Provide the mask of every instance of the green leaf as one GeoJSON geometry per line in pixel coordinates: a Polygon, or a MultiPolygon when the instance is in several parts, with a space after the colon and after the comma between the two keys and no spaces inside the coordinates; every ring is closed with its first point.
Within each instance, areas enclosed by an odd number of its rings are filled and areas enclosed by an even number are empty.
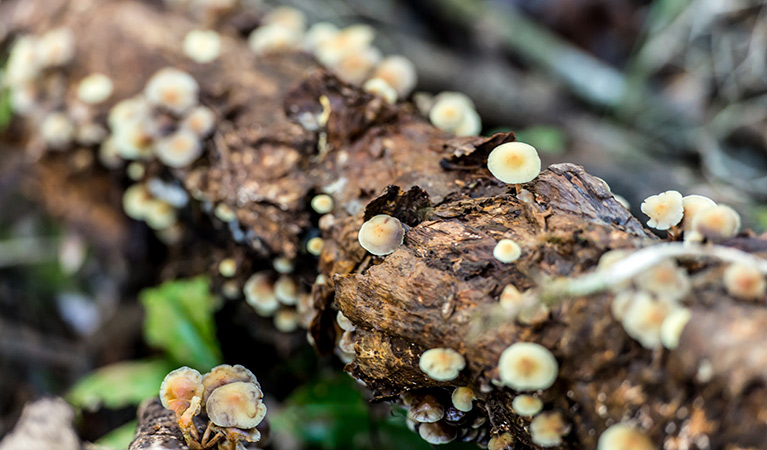
{"type": "Polygon", "coordinates": [[[7,89],[0,89],[0,132],[2,132],[10,123],[12,116],[12,110],[10,98],[10,91],[7,89]]]}
{"type": "Polygon", "coordinates": [[[160,386],[166,374],[176,368],[174,363],[165,359],[120,362],[98,369],[81,379],[67,394],[66,398],[74,406],[86,409],[94,410],[102,406],[114,409],[138,404],[144,399],[153,397],[158,395],[160,386]]]}
{"type": "Polygon", "coordinates": [[[187,365],[204,372],[221,363],[221,353],[215,333],[215,324],[213,316],[218,300],[210,291],[209,280],[206,276],[192,279],[172,281],[164,283],[158,287],[144,290],[139,296],[146,310],[146,316],[144,324],[144,333],[146,341],[151,345],[164,349],[170,357],[181,365],[187,365]]]}
{"type": "Polygon", "coordinates": [[[137,420],[134,420],[113,430],[95,442],[98,445],[110,448],[123,450],[128,448],[135,435],[137,424],[137,420]]]}
{"type": "Polygon", "coordinates": [[[543,125],[538,126],[532,126],[517,132],[517,137],[519,141],[527,143],[531,145],[543,153],[556,154],[562,154],[566,148],[566,137],[563,131],[556,127],[543,125]]]}

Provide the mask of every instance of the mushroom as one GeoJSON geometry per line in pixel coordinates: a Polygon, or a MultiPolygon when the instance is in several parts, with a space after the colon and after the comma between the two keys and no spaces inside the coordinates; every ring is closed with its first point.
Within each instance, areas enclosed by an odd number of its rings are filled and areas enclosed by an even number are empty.
{"type": "Polygon", "coordinates": [[[310,205],[313,210],[318,214],[325,214],[329,213],[333,210],[334,206],[334,200],[330,195],[326,194],[318,194],[311,199],[310,205]]]}
{"type": "Polygon", "coordinates": [[[273,284],[269,272],[257,272],[250,277],[246,282],[244,286],[243,291],[246,300],[249,305],[254,308],[259,315],[267,317],[272,315],[279,307],[280,303],[275,294],[273,284]]]}
{"type": "Polygon", "coordinates": [[[493,256],[499,261],[506,264],[516,261],[521,255],[521,248],[516,242],[510,239],[501,239],[494,248],[493,252],[493,256]]]}
{"type": "Polygon", "coordinates": [[[487,450],[513,450],[515,447],[515,440],[511,433],[505,432],[498,435],[491,437],[489,441],[487,446],[487,450]]]}
{"type": "MultiPolygon", "coordinates": [[[[174,412],[179,416],[181,415],[189,408],[194,397],[201,397],[203,393],[202,376],[197,370],[185,366],[172,371],[165,376],[160,388],[160,397],[163,407],[174,412]]],[[[199,403],[197,410],[195,414],[199,411],[199,403]]]]}
{"type": "Polygon", "coordinates": [[[531,439],[533,443],[542,447],[552,447],[561,445],[563,442],[562,437],[569,433],[570,427],[565,421],[561,413],[555,411],[542,413],[533,418],[529,428],[531,439]]]}
{"type": "Polygon", "coordinates": [[[258,385],[257,379],[253,373],[242,365],[233,365],[223,364],[213,368],[210,372],[206,373],[202,378],[203,391],[202,396],[202,400],[203,404],[207,404],[208,399],[212,392],[224,385],[236,382],[244,382],[258,385]]]}
{"type": "Polygon", "coordinates": [[[289,333],[294,331],[298,328],[299,320],[298,314],[296,310],[292,308],[281,308],[275,313],[273,322],[276,329],[281,332],[285,333],[289,333]]]}
{"type": "Polygon", "coordinates": [[[396,103],[397,99],[397,93],[383,78],[371,78],[364,83],[363,88],[366,91],[381,97],[390,104],[396,103]]]}
{"type": "Polygon", "coordinates": [[[168,166],[175,168],[179,168],[187,166],[196,160],[202,154],[202,147],[198,136],[194,133],[186,129],[182,128],[172,134],[160,140],[156,145],[155,152],[159,159],[168,166]]]}
{"type": "Polygon", "coordinates": [[[127,124],[147,120],[150,118],[150,105],[143,96],[137,96],[120,101],[111,108],[108,114],[107,122],[110,128],[115,131],[127,124]]]}
{"type": "Polygon", "coordinates": [[[93,73],[82,79],[78,85],[77,90],[77,96],[80,101],[89,104],[99,104],[106,100],[112,95],[114,87],[111,78],[106,75],[99,73],[93,73]]]}
{"type": "Polygon", "coordinates": [[[151,135],[148,130],[145,121],[140,119],[136,119],[124,123],[113,129],[113,137],[115,146],[119,155],[123,158],[128,160],[147,159],[151,157],[153,140],[151,135]]]}
{"type": "Polygon", "coordinates": [[[418,396],[409,401],[407,417],[419,423],[432,423],[440,421],[444,416],[444,408],[436,398],[429,394],[421,396],[418,396]]]}
{"type": "Polygon", "coordinates": [[[682,202],[684,212],[681,226],[684,231],[692,231],[692,222],[696,214],[702,210],[716,206],[716,203],[712,200],[704,196],[698,195],[690,195],[683,197],[682,202]]]}
{"type": "Polygon", "coordinates": [[[211,392],[206,401],[206,412],[211,422],[220,427],[234,427],[242,429],[254,428],[262,421],[266,414],[266,407],[262,402],[263,394],[258,383],[237,381],[221,386],[211,392]]]}
{"type": "Polygon", "coordinates": [[[164,201],[156,199],[152,199],[147,205],[144,220],[149,227],[155,230],[165,230],[177,223],[177,211],[172,205],[164,201]]]}
{"type": "Polygon", "coordinates": [[[473,407],[473,400],[476,398],[474,392],[470,387],[466,386],[462,386],[454,389],[451,395],[451,399],[454,407],[460,411],[467,412],[471,411],[473,407]]]}
{"type": "Polygon", "coordinates": [[[641,432],[625,424],[620,423],[611,426],[600,435],[597,446],[597,450],[655,450],[655,446],[651,442],[648,437],[641,432]]]}
{"type": "Polygon", "coordinates": [[[354,342],[353,335],[353,331],[344,331],[340,336],[337,343],[338,347],[343,353],[348,354],[355,354],[354,342]]]}
{"type": "Polygon", "coordinates": [[[391,253],[404,242],[404,230],[401,223],[397,218],[384,214],[379,214],[364,223],[360,229],[358,235],[358,239],[361,246],[371,254],[379,256],[387,255],[391,253]]]}
{"type": "Polygon", "coordinates": [[[501,355],[498,365],[501,383],[519,391],[526,391],[542,389],[546,389],[552,386],[558,376],[558,363],[550,351],[541,345],[529,342],[518,342],[505,349],[501,355]]]}
{"type": "Polygon", "coordinates": [[[622,325],[629,336],[638,341],[645,348],[652,349],[661,344],[660,337],[660,331],[662,323],[671,312],[674,307],[672,304],[666,301],[655,299],[649,294],[645,292],[638,292],[630,301],[629,305],[626,309],[622,319],[622,325]]]}
{"type": "Polygon", "coordinates": [[[521,190],[521,184],[529,182],[536,178],[541,170],[541,161],[535,148],[531,145],[520,142],[508,142],[495,147],[488,156],[487,166],[492,175],[501,181],[508,184],[515,184],[518,195],[521,190]]]}
{"type": "Polygon", "coordinates": [[[413,90],[417,82],[417,73],[414,65],[410,60],[403,56],[399,55],[393,55],[384,58],[380,63],[373,73],[373,78],[383,79],[388,85],[394,89],[398,97],[403,98],[407,97],[413,90]]]}
{"type": "Polygon", "coordinates": [[[443,92],[436,97],[429,111],[429,118],[431,123],[436,127],[444,131],[450,132],[458,135],[459,129],[465,136],[468,131],[473,131],[479,118],[475,111],[473,102],[465,95],[457,92],[443,92]]]}
{"type": "Polygon", "coordinates": [[[182,114],[197,104],[198,98],[199,86],[195,79],[187,73],[174,68],[167,67],[155,73],[148,81],[144,91],[147,100],[153,105],[165,108],[176,114],[182,114]]]}
{"type": "Polygon", "coordinates": [[[21,36],[14,44],[8,56],[4,74],[3,83],[6,86],[10,86],[14,87],[29,83],[34,80],[39,76],[40,68],[40,61],[38,57],[37,46],[37,39],[31,36],[21,36]]]}
{"type": "Polygon", "coordinates": [[[316,22],[309,28],[304,37],[303,47],[307,50],[313,52],[322,45],[326,45],[335,38],[336,38],[340,31],[336,25],[328,22],[316,22]]]}
{"type": "Polygon", "coordinates": [[[76,132],[76,141],[80,144],[87,146],[97,145],[103,141],[109,133],[102,125],[91,122],[87,122],[79,125],[76,132]]]}
{"type": "Polygon", "coordinates": [[[237,269],[237,264],[234,258],[226,258],[221,260],[218,266],[219,273],[223,276],[229,278],[233,277],[236,273],[237,269]]]}
{"type": "Polygon", "coordinates": [[[347,27],[339,31],[332,36],[328,34],[324,40],[318,43],[315,52],[317,59],[323,64],[330,67],[334,66],[347,56],[362,52],[371,45],[375,36],[375,31],[372,27],[362,24],[355,24],[347,27]]]}
{"type": "Polygon", "coordinates": [[[298,32],[302,32],[306,27],[306,18],[302,11],[295,8],[287,6],[281,6],[273,9],[264,16],[262,22],[265,25],[279,24],[279,25],[298,32]]]}
{"type": "Polygon", "coordinates": [[[340,328],[345,331],[354,331],[356,328],[352,322],[339,310],[336,316],[336,321],[340,328]]]}
{"type": "Polygon", "coordinates": [[[529,395],[517,395],[512,402],[512,406],[514,410],[518,415],[530,417],[534,416],[542,410],[543,406],[543,402],[539,398],[529,395]]]}
{"type": "Polygon", "coordinates": [[[63,66],[71,62],[75,54],[75,40],[74,33],[70,30],[66,28],[58,28],[47,32],[38,39],[36,48],[37,54],[37,59],[42,66],[47,67],[58,67],[63,66]]]}
{"type": "Polygon", "coordinates": [[[756,300],[764,296],[767,285],[764,275],[755,267],[742,264],[732,264],[724,271],[724,284],[728,294],[737,298],[747,300],[756,300]]]}
{"type": "Polygon", "coordinates": [[[347,54],[341,59],[333,64],[329,65],[341,79],[349,83],[356,84],[360,84],[369,76],[371,72],[382,58],[380,50],[374,47],[365,47],[355,52],[347,54]]]}
{"type": "Polygon", "coordinates": [[[655,265],[641,273],[634,278],[634,283],[638,288],[649,292],[672,300],[679,300],[686,296],[691,290],[691,284],[688,276],[685,270],[677,266],[673,260],[667,259],[655,265]]]}
{"type": "Polygon", "coordinates": [[[183,50],[186,55],[194,61],[201,64],[209,63],[217,59],[221,51],[221,37],[216,31],[210,30],[191,30],[185,37],[183,43],[183,50]]]}
{"type": "Polygon", "coordinates": [[[74,137],[75,129],[73,123],[65,113],[59,112],[53,112],[45,117],[40,128],[40,135],[48,146],[54,149],[62,149],[68,146],[74,137]]]}
{"type": "Polygon", "coordinates": [[[290,258],[284,256],[273,258],[272,265],[275,271],[281,274],[287,274],[293,272],[294,268],[294,265],[290,258]]]}
{"type": "Polygon", "coordinates": [[[418,427],[418,432],[422,439],[431,444],[436,445],[440,445],[448,443],[454,440],[457,435],[457,430],[456,428],[441,422],[434,423],[423,423],[418,427]]]}
{"type": "Polygon", "coordinates": [[[212,132],[215,127],[215,115],[211,109],[205,106],[196,106],[185,115],[181,123],[181,127],[190,131],[201,138],[205,138],[212,132]]]}
{"type": "Polygon", "coordinates": [[[454,379],[458,376],[459,372],[465,368],[466,363],[464,357],[459,353],[454,350],[447,348],[434,348],[426,351],[421,355],[419,362],[419,367],[426,375],[435,380],[440,381],[449,381],[454,379]]]}
{"type": "Polygon", "coordinates": [[[669,350],[673,350],[677,348],[679,340],[685,326],[691,318],[691,311],[687,308],[676,308],[663,320],[660,331],[661,344],[669,350]]]}
{"type": "Polygon", "coordinates": [[[295,305],[298,299],[299,289],[295,280],[290,275],[280,275],[274,283],[274,292],[277,299],[282,303],[286,305],[295,305]]]}
{"type": "Polygon", "coordinates": [[[740,217],[736,211],[730,207],[725,205],[719,205],[703,209],[696,214],[692,222],[692,227],[693,231],[698,233],[702,236],[716,242],[734,237],[739,231],[741,223],[740,217]]]}
{"type": "Polygon", "coordinates": [[[659,194],[648,197],[642,203],[640,208],[643,213],[650,217],[647,223],[648,226],[660,230],[667,230],[679,224],[683,218],[684,212],[682,195],[678,191],[670,190],[659,194]]]}
{"type": "Polygon", "coordinates": [[[306,244],[306,249],[308,253],[315,256],[319,256],[321,254],[324,244],[324,239],[318,236],[317,236],[308,240],[306,244]]]}
{"type": "Polygon", "coordinates": [[[226,223],[236,221],[237,219],[236,213],[225,203],[218,203],[214,209],[214,215],[221,221],[226,223]]]}
{"type": "Polygon", "coordinates": [[[259,55],[264,55],[296,50],[299,46],[302,36],[301,32],[278,23],[266,25],[256,28],[250,35],[248,39],[248,43],[252,51],[259,55]]]}
{"type": "Polygon", "coordinates": [[[146,185],[142,183],[138,183],[130,186],[126,189],[123,195],[122,200],[123,209],[128,217],[137,220],[144,220],[153,198],[146,185]]]}

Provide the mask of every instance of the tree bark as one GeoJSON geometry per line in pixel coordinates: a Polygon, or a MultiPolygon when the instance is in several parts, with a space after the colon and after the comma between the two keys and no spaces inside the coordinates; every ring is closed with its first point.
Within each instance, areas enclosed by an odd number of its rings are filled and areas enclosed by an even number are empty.
{"type": "MultiPolygon", "coordinates": [[[[472,424],[488,418],[477,441],[508,431],[522,448],[537,448],[528,431],[531,419],[515,414],[510,404],[516,393],[496,384],[499,353],[516,341],[537,342],[551,350],[561,366],[555,385],[539,394],[547,409],[562,412],[572,427],[561,448],[595,448],[600,433],[611,424],[627,421],[644,430],[658,448],[767,448],[766,364],[767,314],[764,305],[733,300],[724,293],[721,281],[722,266],[718,261],[685,259],[684,266],[692,275],[694,291],[685,302],[694,312],[676,351],[646,350],[628,336],[610,314],[610,293],[561,300],[531,324],[519,324],[503,316],[496,303],[504,286],[510,283],[521,289],[539,289],[555,277],[573,277],[593,271],[600,256],[609,249],[647,247],[660,241],[612,197],[605,183],[572,164],[552,165],[524,187],[531,195],[520,200],[513,189],[492,177],[485,167],[487,155],[496,145],[515,140],[513,132],[484,137],[456,138],[431,126],[409,102],[392,105],[328,74],[306,53],[292,53],[255,57],[240,34],[258,24],[259,14],[235,14],[218,17],[212,22],[223,35],[223,55],[212,65],[193,64],[180,50],[184,35],[197,25],[191,19],[149,3],[128,0],[107,2],[23,0],[0,4],[0,39],[16,33],[39,33],[61,25],[76,31],[77,57],[64,72],[68,94],[43,100],[48,110],[70,105],[77,81],[91,72],[105,73],[115,81],[115,94],[93,114],[101,118],[115,102],[137,94],[153,73],[169,64],[191,73],[200,84],[202,102],[215,110],[219,122],[214,136],[205,143],[205,156],[188,169],[168,169],[155,160],[147,164],[147,172],[177,179],[203,203],[231,206],[247,239],[238,245],[220,228],[212,241],[193,225],[203,221],[198,208],[183,216],[189,226],[186,242],[199,240],[224,251],[212,252],[202,267],[212,267],[221,254],[237,252],[254,271],[276,256],[291,257],[306,280],[321,272],[327,281],[312,287],[316,315],[310,329],[319,352],[332,353],[339,332],[334,322],[338,309],[354,323],[355,360],[346,368],[384,400],[397,400],[405,392],[430,393],[449,406],[452,387],[468,385],[476,391],[479,401],[471,413],[450,423],[467,435],[472,424]],[[386,257],[372,257],[357,244],[357,232],[365,219],[382,212],[399,218],[407,228],[404,245],[386,257]],[[451,347],[465,356],[468,365],[452,382],[435,382],[417,368],[421,352],[434,347],[451,347]],[[500,238],[512,238],[522,246],[522,258],[504,266],[492,257],[493,247],[500,238]],[[337,207],[320,219],[308,203],[319,192],[331,193],[337,207]],[[317,228],[326,242],[318,261],[302,248],[305,236],[317,228]],[[325,109],[330,104],[329,120],[323,125],[319,119],[325,109]]],[[[5,139],[35,155],[36,191],[48,209],[94,235],[110,230],[102,246],[130,245],[117,199],[124,180],[93,165],[84,172],[104,189],[83,189],[83,171],[71,170],[71,153],[43,151],[33,127],[17,122],[5,139]],[[59,208],[62,201],[81,209],[59,208]]],[[[146,432],[166,412],[152,404],[141,411],[143,435],[178,435],[170,425],[146,432]]],[[[747,233],[724,243],[764,257],[767,253],[767,238],[747,233]]],[[[131,448],[143,448],[137,439],[131,448]]]]}

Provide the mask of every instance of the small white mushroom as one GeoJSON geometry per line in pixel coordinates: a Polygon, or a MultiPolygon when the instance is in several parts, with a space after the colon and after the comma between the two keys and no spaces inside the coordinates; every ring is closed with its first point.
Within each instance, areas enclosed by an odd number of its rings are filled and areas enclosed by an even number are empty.
{"type": "Polygon", "coordinates": [[[43,139],[48,146],[54,149],[62,149],[68,146],[71,142],[74,136],[75,130],[73,123],[65,113],[59,112],[55,112],[46,116],[41,125],[40,129],[40,133],[43,139]]]}
{"type": "Polygon", "coordinates": [[[298,302],[299,288],[295,280],[290,275],[280,275],[274,283],[274,292],[278,300],[285,305],[294,305],[298,302]]]}
{"type": "Polygon", "coordinates": [[[397,218],[384,214],[380,214],[373,217],[362,225],[358,234],[358,238],[360,245],[372,254],[380,256],[387,255],[391,253],[404,242],[404,230],[401,223],[397,218]]]}
{"type": "Polygon", "coordinates": [[[638,288],[663,297],[674,300],[680,300],[690,292],[691,288],[691,284],[686,271],[682,268],[678,267],[674,261],[670,260],[665,260],[658,264],[641,273],[634,278],[634,283],[638,288]]]}
{"type": "Polygon", "coordinates": [[[299,319],[297,311],[292,308],[281,308],[274,316],[274,325],[277,330],[284,333],[290,333],[296,330],[299,324],[299,319]]]}
{"type": "Polygon", "coordinates": [[[553,385],[558,375],[558,363],[549,350],[541,345],[528,342],[518,342],[508,347],[501,355],[498,365],[501,383],[519,391],[526,391],[542,389],[547,389],[553,385]]]}
{"type": "Polygon", "coordinates": [[[366,91],[381,97],[389,103],[392,104],[396,103],[397,99],[397,93],[386,81],[381,78],[371,78],[364,83],[363,88],[366,91]]]}
{"type": "Polygon", "coordinates": [[[40,67],[40,62],[37,51],[37,39],[31,36],[23,36],[15,42],[8,57],[3,79],[3,85],[8,86],[16,87],[23,84],[28,84],[39,76],[40,67]]]}
{"type": "Polygon", "coordinates": [[[280,257],[275,257],[272,263],[274,270],[281,274],[287,274],[293,272],[294,266],[293,262],[287,257],[282,256],[280,257]]]}
{"type": "Polygon", "coordinates": [[[129,122],[125,122],[115,129],[112,138],[119,155],[126,160],[147,159],[152,155],[153,140],[145,125],[145,121],[135,120],[129,122]]]}
{"type": "Polygon", "coordinates": [[[276,23],[270,25],[266,25],[256,28],[250,35],[248,39],[248,43],[252,51],[259,55],[264,55],[290,51],[295,50],[299,48],[302,36],[301,32],[276,23]]]}
{"type": "Polygon", "coordinates": [[[334,206],[334,200],[330,195],[326,194],[318,194],[312,198],[310,203],[312,208],[316,213],[321,214],[325,214],[329,213],[333,210],[334,206]]]}
{"type": "Polygon", "coordinates": [[[516,261],[521,255],[521,248],[516,242],[510,239],[501,239],[494,248],[493,252],[493,256],[499,261],[506,264],[516,261]]]}
{"type": "Polygon", "coordinates": [[[233,277],[236,273],[237,269],[237,264],[234,258],[226,258],[221,260],[218,267],[219,273],[223,276],[229,278],[233,277]]]}
{"type": "Polygon", "coordinates": [[[232,222],[237,220],[236,214],[227,204],[223,203],[218,203],[214,209],[214,214],[217,218],[223,222],[232,222]]]}
{"type": "Polygon", "coordinates": [[[37,44],[37,57],[40,64],[46,67],[56,67],[63,66],[71,62],[75,54],[75,36],[71,30],[64,28],[58,28],[47,32],[38,39],[37,44]]]}
{"type": "Polygon", "coordinates": [[[257,272],[250,277],[246,282],[243,289],[243,293],[248,304],[252,306],[259,315],[267,317],[273,315],[275,311],[279,308],[280,304],[275,294],[273,285],[269,272],[257,272]]]}
{"type": "Polygon", "coordinates": [[[175,208],[167,202],[158,199],[154,199],[148,203],[144,218],[147,225],[154,230],[165,230],[177,223],[177,212],[175,208]]]}
{"type": "Polygon", "coordinates": [[[649,439],[642,432],[624,424],[619,423],[611,426],[600,435],[597,446],[597,450],[655,450],[656,448],[649,439]]]}
{"type": "Polygon", "coordinates": [[[446,444],[453,441],[457,435],[457,429],[441,422],[437,422],[435,423],[424,423],[419,426],[418,431],[422,439],[431,444],[438,445],[446,444]]]}
{"type": "Polygon", "coordinates": [[[647,198],[641,204],[640,208],[643,213],[650,217],[646,225],[659,230],[666,230],[679,224],[684,216],[683,197],[678,191],[670,190],[647,198]]]}
{"type": "Polygon", "coordinates": [[[80,81],[77,88],[77,96],[80,101],[89,104],[98,104],[108,99],[112,94],[114,87],[111,78],[106,75],[99,73],[94,73],[87,76],[80,81]]]}
{"type": "Polygon", "coordinates": [[[87,122],[79,125],[76,132],[76,140],[79,144],[87,146],[96,145],[102,142],[106,139],[108,132],[104,127],[99,124],[91,122],[87,122]]]}
{"type": "Polygon", "coordinates": [[[665,348],[672,350],[677,349],[681,335],[685,326],[691,317],[691,311],[687,308],[676,308],[663,320],[660,331],[661,342],[665,348]]]}
{"type": "Polygon", "coordinates": [[[697,213],[705,209],[716,206],[716,203],[712,200],[704,196],[698,195],[690,195],[683,197],[682,202],[684,212],[681,226],[684,231],[692,231],[692,222],[697,213]]]}
{"type": "Polygon", "coordinates": [[[202,375],[196,370],[185,366],[172,371],[166,375],[160,388],[160,397],[163,407],[172,411],[179,415],[183,413],[190,407],[193,397],[201,397],[203,392],[202,375]]]}
{"type": "Polygon", "coordinates": [[[141,122],[150,119],[150,105],[143,96],[136,96],[119,102],[112,107],[109,112],[107,121],[111,130],[116,131],[127,124],[131,124],[137,122],[141,122]]]}
{"type": "Polygon", "coordinates": [[[261,22],[265,25],[270,25],[277,24],[300,33],[306,28],[306,17],[303,12],[295,8],[287,6],[281,6],[273,9],[266,14],[261,22]]]}
{"type": "Polygon", "coordinates": [[[219,34],[212,30],[192,30],[185,36],[183,44],[183,50],[186,55],[194,61],[201,64],[209,63],[215,60],[220,55],[221,49],[221,38],[219,34]]]}
{"type": "Polygon", "coordinates": [[[432,423],[440,421],[444,416],[444,408],[436,398],[429,394],[415,397],[408,403],[408,418],[420,423],[432,423]]]}
{"type": "Polygon", "coordinates": [[[455,388],[451,395],[451,399],[455,408],[461,411],[466,412],[471,411],[473,407],[473,401],[475,398],[475,394],[472,388],[465,386],[455,388]]]}
{"type": "Polygon", "coordinates": [[[342,352],[346,354],[355,354],[353,331],[344,331],[340,336],[338,340],[337,345],[342,352]]]}
{"type": "Polygon", "coordinates": [[[510,433],[506,432],[492,437],[489,441],[487,446],[487,450],[513,450],[515,447],[515,439],[510,433]]]}
{"type": "Polygon", "coordinates": [[[202,153],[202,147],[198,136],[190,131],[185,129],[180,129],[157,142],[155,149],[155,153],[162,162],[171,167],[176,168],[186,167],[199,158],[202,153]]]}
{"type": "Polygon", "coordinates": [[[561,445],[563,442],[562,437],[566,435],[570,431],[570,427],[559,412],[546,412],[538,415],[531,421],[529,430],[533,443],[542,447],[552,447],[561,445]]]}
{"type": "Polygon", "coordinates": [[[716,206],[703,209],[696,214],[693,220],[692,227],[693,231],[715,242],[728,239],[737,235],[740,229],[741,221],[739,214],[729,206],[723,205],[716,206]]]}
{"type": "Polygon", "coordinates": [[[519,184],[526,183],[533,180],[540,173],[541,167],[541,161],[535,148],[528,144],[520,142],[508,142],[500,145],[494,148],[488,156],[487,166],[492,175],[501,181],[508,184],[519,184]]]}
{"type": "Polygon", "coordinates": [[[206,402],[206,412],[211,421],[216,425],[223,427],[234,427],[242,429],[254,428],[262,421],[266,414],[266,407],[262,402],[263,394],[259,385],[249,382],[238,381],[221,386],[212,391],[206,402]]]}
{"type": "Polygon", "coordinates": [[[199,85],[191,75],[178,69],[168,67],[156,72],[149,80],[144,91],[146,98],[151,104],[165,108],[176,114],[182,114],[197,104],[198,100],[199,85]]]}
{"type": "Polygon", "coordinates": [[[512,406],[514,410],[518,415],[530,417],[534,416],[542,410],[543,406],[543,402],[539,398],[529,395],[517,395],[512,402],[512,406]]]}
{"type": "Polygon", "coordinates": [[[153,200],[152,196],[145,184],[140,183],[132,185],[125,190],[122,200],[123,208],[126,214],[130,217],[136,220],[144,220],[150,205],[153,200]]]}
{"type": "Polygon", "coordinates": [[[306,50],[310,51],[314,51],[319,47],[326,44],[338,36],[337,35],[340,31],[336,25],[328,22],[315,22],[308,30],[305,35],[303,45],[306,50]]]}
{"type": "Polygon", "coordinates": [[[366,51],[364,50],[370,46],[374,39],[375,35],[375,31],[372,27],[362,24],[355,24],[347,27],[331,36],[328,35],[326,39],[318,43],[315,52],[318,59],[322,64],[332,67],[347,56],[366,51]]]}
{"type": "Polygon", "coordinates": [[[417,82],[417,74],[414,64],[408,59],[400,55],[393,55],[384,58],[375,70],[372,77],[382,79],[394,89],[398,97],[403,98],[407,97],[415,87],[417,82]]]}
{"type": "Polygon", "coordinates": [[[330,66],[341,79],[347,82],[359,85],[367,78],[378,63],[382,57],[380,50],[374,47],[366,47],[356,52],[346,55],[340,60],[330,66]]]}
{"type": "Polygon", "coordinates": [[[317,236],[308,240],[306,244],[306,249],[309,254],[316,256],[320,255],[324,246],[324,239],[318,236],[317,236]]]}
{"type": "Polygon", "coordinates": [[[426,375],[435,380],[440,381],[449,381],[455,379],[466,364],[464,357],[455,350],[447,348],[434,348],[426,351],[421,355],[419,362],[419,367],[426,375]]]}
{"type": "Polygon", "coordinates": [[[340,328],[345,331],[354,331],[356,328],[352,322],[339,310],[336,316],[336,321],[340,328]]]}
{"type": "Polygon", "coordinates": [[[180,126],[192,132],[201,138],[208,137],[215,128],[216,120],[215,115],[210,108],[203,106],[197,106],[190,110],[184,117],[180,126]]]}
{"type": "Polygon", "coordinates": [[[650,295],[644,292],[639,292],[632,298],[628,307],[625,311],[622,321],[623,326],[628,335],[639,342],[644,347],[650,349],[656,348],[661,344],[660,337],[660,331],[662,324],[674,307],[670,302],[655,299],[650,295]]]}
{"type": "Polygon", "coordinates": [[[742,264],[732,264],[724,271],[724,284],[728,294],[740,299],[749,300],[756,300],[763,297],[767,288],[767,282],[764,275],[755,267],[742,264]]]}
{"type": "Polygon", "coordinates": [[[472,113],[476,113],[473,103],[469,98],[462,94],[451,92],[442,93],[436,97],[429,113],[430,122],[439,129],[457,134],[459,128],[470,128],[479,116],[471,117],[472,113]]]}

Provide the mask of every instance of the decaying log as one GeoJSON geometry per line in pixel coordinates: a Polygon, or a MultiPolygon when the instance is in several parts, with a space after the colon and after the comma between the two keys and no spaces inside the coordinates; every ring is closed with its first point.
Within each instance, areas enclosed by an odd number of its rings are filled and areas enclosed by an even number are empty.
{"type": "MultiPolygon", "coordinates": [[[[615,200],[604,183],[573,164],[554,164],[523,188],[531,194],[521,195],[492,177],[485,167],[487,155],[496,145],[516,139],[512,133],[458,139],[431,126],[410,103],[391,105],[327,73],[306,53],[291,53],[255,57],[239,34],[258,23],[258,14],[219,18],[217,25],[224,36],[224,52],[215,64],[196,65],[181,54],[182,38],[196,23],[159,6],[137,1],[109,1],[82,8],[84,1],[60,2],[25,0],[0,4],[0,39],[7,33],[38,33],[59,25],[76,30],[77,57],[66,73],[70,90],[86,73],[103,72],[116,82],[113,99],[95,109],[101,118],[116,101],[135,95],[153,73],[169,64],[191,73],[200,84],[202,102],[215,110],[219,121],[215,135],[207,141],[205,156],[188,169],[167,169],[155,160],[147,164],[147,172],[180,181],[201,203],[228,205],[235,213],[245,241],[213,240],[211,258],[235,251],[246,268],[258,269],[278,255],[294,259],[304,279],[313,280],[318,270],[327,280],[312,287],[316,315],[310,329],[319,352],[333,352],[338,334],[334,321],[338,309],[354,323],[354,361],[346,368],[383,400],[396,400],[404,393],[429,393],[448,404],[452,387],[470,385],[478,395],[477,408],[454,424],[460,428],[487,416],[479,442],[508,430],[522,448],[537,448],[528,431],[530,419],[515,414],[511,404],[515,393],[496,384],[498,358],[503,349],[517,341],[537,342],[551,350],[561,366],[555,385],[539,394],[547,409],[564,413],[572,428],[561,448],[594,448],[601,432],[612,423],[629,422],[643,429],[659,448],[767,448],[767,378],[763,369],[767,358],[767,312],[762,304],[739,302],[727,296],[721,285],[721,263],[685,259],[685,268],[692,274],[694,291],[686,301],[694,314],[675,351],[647,350],[631,339],[610,313],[610,293],[561,300],[527,325],[513,322],[498,309],[497,298],[509,282],[522,290],[539,288],[553,277],[573,277],[592,271],[601,255],[610,249],[647,247],[660,241],[615,200]],[[364,220],[382,212],[399,218],[407,228],[404,245],[386,257],[372,257],[357,244],[357,231],[364,220]],[[454,382],[435,382],[417,368],[421,352],[433,347],[453,347],[467,358],[467,367],[454,382]],[[503,265],[491,256],[499,238],[512,238],[523,247],[521,260],[503,265]],[[331,193],[337,205],[331,214],[320,217],[307,205],[314,193],[331,193]],[[326,241],[318,262],[303,249],[303,238],[317,230],[326,241]],[[330,108],[327,124],[318,119],[330,108]]],[[[67,169],[66,154],[47,152],[35,164],[43,200],[83,175],[67,169]]],[[[762,256],[767,255],[766,238],[744,235],[725,243],[762,256]]],[[[75,219],[102,217],[115,233],[104,242],[125,243],[122,222],[108,214],[89,215],[87,209],[75,219]]],[[[142,423],[147,427],[167,414],[155,402],[142,409],[142,423]]],[[[114,188],[124,181],[95,167],[88,173],[114,188]]],[[[153,433],[178,440],[178,433],[169,425],[139,436],[151,440],[153,433]]],[[[191,227],[185,242],[210,239],[201,230],[191,227]]],[[[31,129],[24,133],[27,148],[40,148],[31,129]]],[[[106,186],[95,202],[108,206],[106,186]]],[[[202,218],[193,212],[183,217],[191,225],[202,218]]],[[[144,448],[138,439],[131,448],[144,448]]]]}
{"type": "Polygon", "coordinates": [[[25,405],[21,416],[13,431],[8,434],[0,443],[0,450],[46,450],[54,448],[64,450],[78,450],[82,447],[73,427],[74,411],[65,401],[59,398],[44,398],[25,405]]]}

